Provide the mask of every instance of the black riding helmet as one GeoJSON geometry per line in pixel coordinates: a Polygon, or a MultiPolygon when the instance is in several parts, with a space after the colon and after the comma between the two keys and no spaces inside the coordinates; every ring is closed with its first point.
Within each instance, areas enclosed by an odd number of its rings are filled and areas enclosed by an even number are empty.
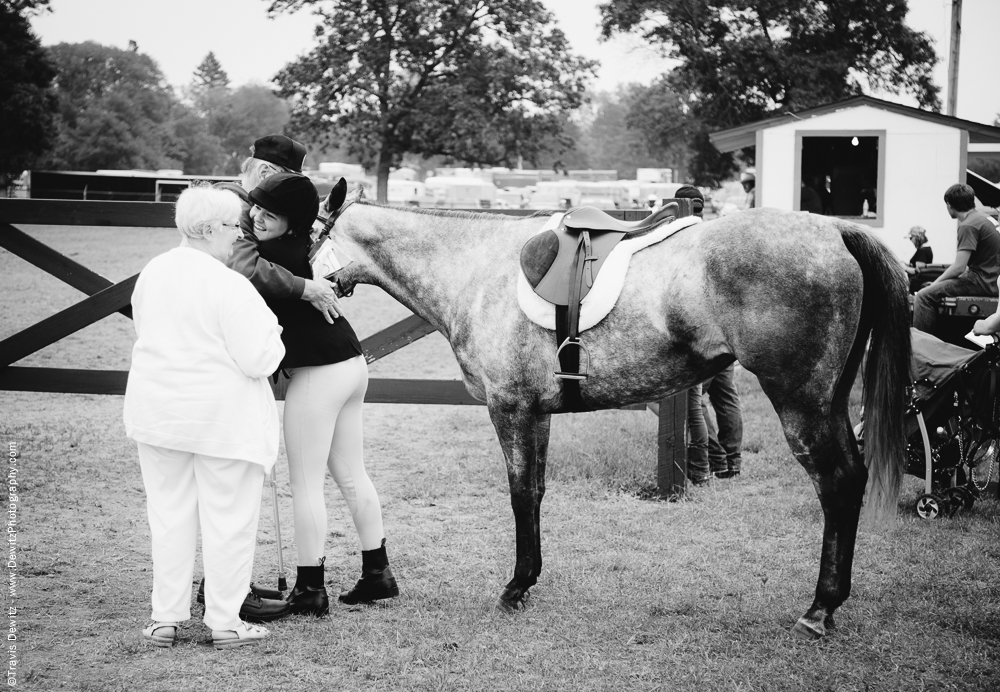
{"type": "Polygon", "coordinates": [[[294,232],[309,231],[318,216],[320,200],[316,188],[308,178],[299,174],[281,172],[271,175],[248,194],[250,202],[272,213],[284,216],[289,219],[289,231],[294,232]]]}

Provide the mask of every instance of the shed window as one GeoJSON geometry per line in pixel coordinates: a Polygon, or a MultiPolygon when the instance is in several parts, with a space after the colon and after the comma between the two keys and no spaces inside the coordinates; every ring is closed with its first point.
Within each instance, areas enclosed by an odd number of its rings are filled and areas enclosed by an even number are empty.
{"type": "Polygon", "coordinates": [[[850,219],[874,225],[881,225],[882,211],[884,164],[884,132],[849,132],[798,132],[799,186],[795,193],[795,209],[850,219]]]}

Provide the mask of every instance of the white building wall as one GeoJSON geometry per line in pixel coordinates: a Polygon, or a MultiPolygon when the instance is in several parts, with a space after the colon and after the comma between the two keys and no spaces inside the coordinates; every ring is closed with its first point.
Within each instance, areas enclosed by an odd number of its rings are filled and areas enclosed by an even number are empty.
{"type": "Polygon", "coordinates": [[[926,228],[936,263],[949,263],[954,259],[956,239],[956,222],[949,217],[943,202],[944,191],[952,184],[966,181],[961,165],[962,130],[868,106],[860,106],[762,130],[763,156],[758,150],[758,205],[792,210],[794,202],[794,191],[799,184],[794,167],[796,156],[796,132],[818,131],[885,130],[886,136],[883,224],[871,228],[902,260],[908,260],[915,249],[905,236],[911,226],[920,225],[926,228]]]}

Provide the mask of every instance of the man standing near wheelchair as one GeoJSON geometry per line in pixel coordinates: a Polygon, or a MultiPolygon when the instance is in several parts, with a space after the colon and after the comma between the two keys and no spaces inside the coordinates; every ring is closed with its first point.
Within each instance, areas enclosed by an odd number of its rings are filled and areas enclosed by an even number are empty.
{"type": "Polygon", "coordinates": [[[931,284],[916,293],[913,305],[913,328],[934,334],[938,316],[938,306],[942,298],[958,296],[998,296],[997,280],[1000,275],[1000,233],[988,217],[975,209],[975,198],[973,188],[964,184],[956,184],[948,188],[944,195],[944,200],[950,216],[958,221],[956,257],[952,264],[931,284]]]}

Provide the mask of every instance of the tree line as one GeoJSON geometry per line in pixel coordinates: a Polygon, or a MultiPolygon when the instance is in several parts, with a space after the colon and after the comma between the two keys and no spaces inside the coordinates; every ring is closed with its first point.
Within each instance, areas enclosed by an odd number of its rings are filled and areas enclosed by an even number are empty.
{"type": "Polygon", "coordinates": [[[538,0],[271,0],[268,14],[313,9],[318,19],[315,47],[274,76],[275,89],[260,85],[232,86],[222,64],[209,52],[180,93],[167,84],[156,62],[133,45],[123,50],[90,42],[42,47],[30,28],[30,17],[48,10],[49,0],[0,0],[0,161],[0,184],[28,169],[177,168],[191,174],[235,174],[252,141],[265,132],[283,132],[309,145],[314,164],[323,156],[359,163],[377,174],[379,197],[384,199],[390,169],[414,161],[476,165],[616,169],[627,178],[639,167],[671,167],[695,185],[715,186],[752,161],[753,150],[722,155],[708,142],[710,132],[879,90],[914,96],[922,107],[940,111],[939,89],[930,77],[937,58],[929,37],[906,26],[907,0],[829,0],[820,4],[793,0],[611,0],[600,5],[603,36],[634,33],[676,60],[678,66],[650,85],[629,84],[610,94],[587,91],[597,64],[573,52],[551,14],[538,0]]]}

